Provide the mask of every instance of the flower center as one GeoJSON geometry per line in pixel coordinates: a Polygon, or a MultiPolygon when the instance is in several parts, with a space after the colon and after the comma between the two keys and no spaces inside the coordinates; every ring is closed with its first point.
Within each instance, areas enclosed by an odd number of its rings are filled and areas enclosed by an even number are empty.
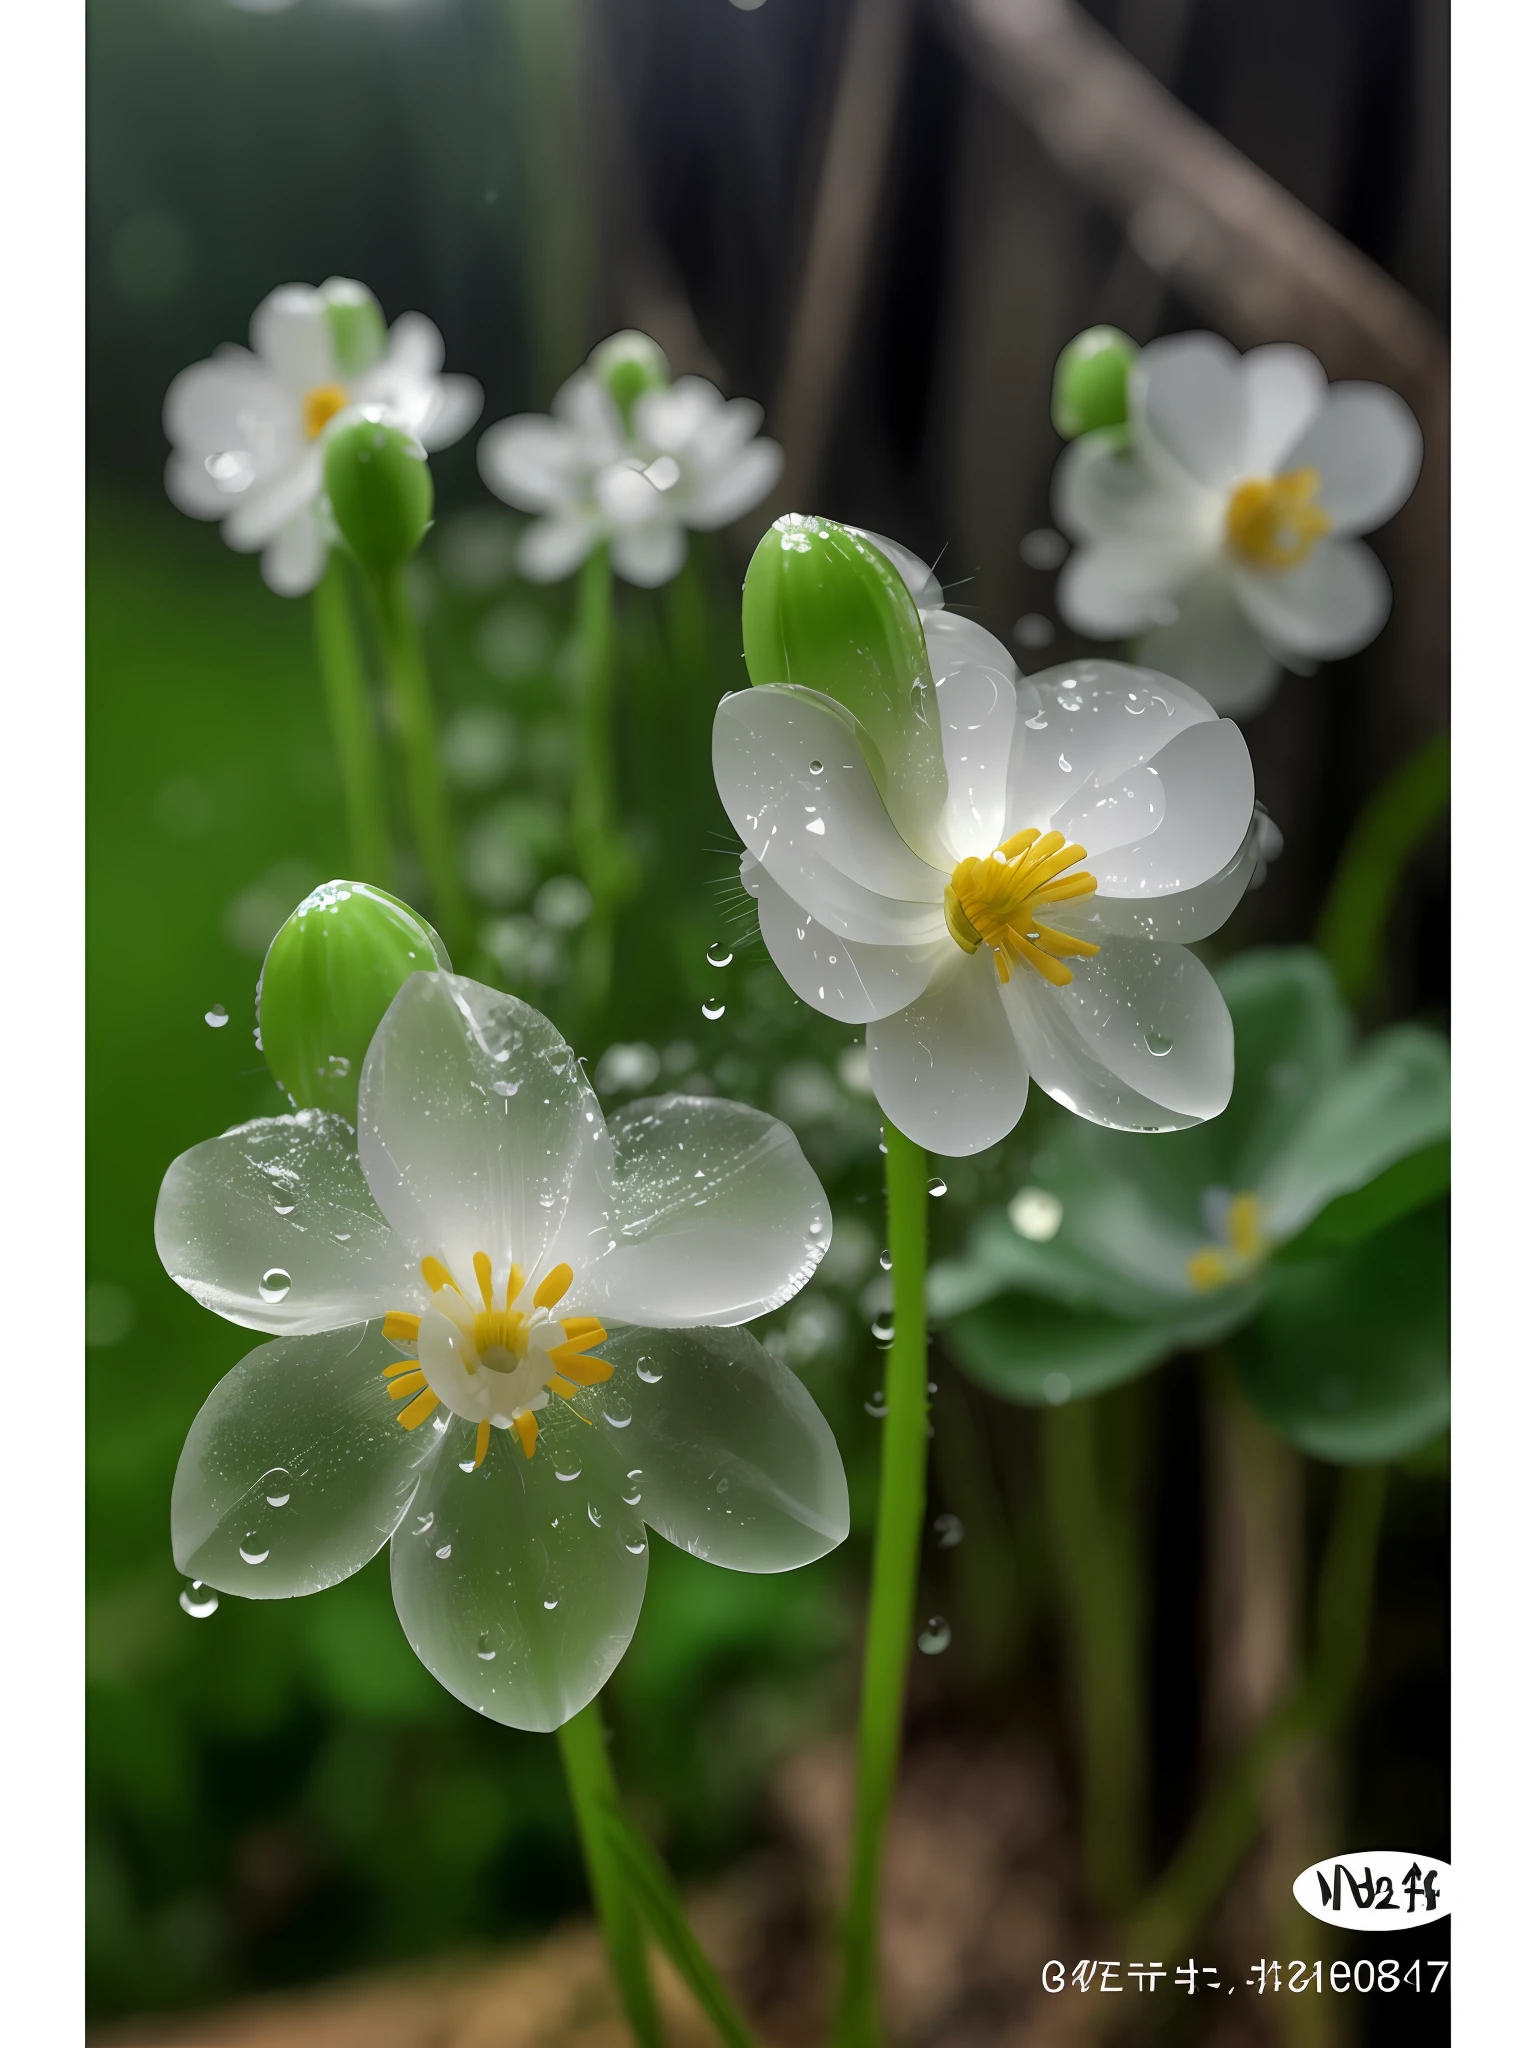
{"type": "Polygon", "coordinates": [[[606,1329],[593,1317],[556,1318],[552,1312],[568,1291],[574,1276],[569,1264],[555,1265],[530,1292],[521,1266],[511,1264],[498,1302],[491,1256],[480,1250],[472,1258],[481,1306],[476,1309],[446,1266],[431,1256],[421,1261],[421,1272],[435,1299],[427,1312],[389,1311],[382,1332],[391,1343],[414,1348],[414,1354],[384,1369],[391,1399],[404,1402],[397,1419],[412,1430],[432,1416],[440,1404],[477,1423],[475,1466],[484,1461],[492,1426],[515,1432],[526,1456],[532,1457],[539,1434],[536,1411],[547,1405],[550,1391],[569,1401],[584,1387],[600,1384],[612,1375],[611,1364],[587,1354],[607,1339],[606,1329]]]}
{"type": "Polygon", "coordinates": [[[1226,539],[1232,552],[1254,567],[1275,570],[1294,568],[1307,560],[1317,540],[1330,531],[1333,522],[1314,502],[1321,481],[1318,469],[1309,466],[1266,479],[1249,479],[1237,484],[1230,497],[1226,515],[1226,539]]]}
{"type": "Polygon", "coordinates": [[[1084,846],[1066,843],[1061,832],[1029,828],[1010,836],[987,857],[967,857],[955,867],[944,897],[946,923],[953,939],[965,952],[974,954],[984,943],[993,949],[1000,982],[1011,980],[1011,963],[1027,964],[1054,986],[1065,986],[1073,977],[1062,956],[1092,957],[1100,950],[1095,944],[1060,931],[1041,921],[1041,908],[1091,894],[1097,886],[1092,874],[1065,872],[1087,856],[1084,846]]]}
{"type": "Polygon", "coordinates": [[[1187,1276],[1197,1292],[1208,1293],[1249,1277],[1267,1255],[1271,1244],[1261,1228],[1261,1204],[1253,1192],[1242,1192],[1228,1198],[1216,1232],[1220,1241],[1204,1245],[1187,1260],[1187,1276]]]}
{"type": "Polygon", "coordinates": [[[327,423],[350,403],[349,394],[343,385],[334,382],[319,385],[310,389],[304,396],[302,414],[305,433],[310,440],[318,438],[327,423]]]}

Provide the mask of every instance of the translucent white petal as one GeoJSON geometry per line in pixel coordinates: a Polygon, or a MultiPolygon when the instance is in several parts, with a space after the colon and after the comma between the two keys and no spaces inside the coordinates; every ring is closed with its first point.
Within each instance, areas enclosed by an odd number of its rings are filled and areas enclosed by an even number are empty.
{"type": "MultiPolygon", "coordinates": [[[[925,613],[944,608],[944,593],[934,570],[912,551],[884,536],[867,529],[850,527],[851,531],[859,534],[885,555],[902,579],[919,610],[925,613]]],[[[924,618],[925,633],[929,621],[924,618]]]]}
{"type": "Polygon", "coordinates": [[[254,468],[260,471],[301,444],[302,436],[297,407],[263,362],[242,348],[223,347],[211,358],[185,368],[169,386],[163,410],[164,429],[171,444],[199,465],[208,457],[234,452],[248,455],[254,468]]]}
{"type": "Polygon", "coordinates": [[[657,517],[651,524],[623,527],[614,532],[611,547],[614,570],[624,579],[642,588],[659,588],[677,575],[686,560],[687,542],[682,527],[657,517]]]}
{"type": "Polygon", "coordinates": [[[1029,1080],[999,999],[995,959],[988,948],[968,956],[955,947],[953,965],[933,981],[922,997],[898,1014],[869,1024],[867,1042],[871,1084],[883,1112],[910,1138],[927,1149],[948,1156],[966,1156],[983,1150],[1012,1131],[1024,1108],[1029,1080]]]}
{"type": "Polygon", "coordinates": [[[820,694],[786,685],[767,685],[722,698],[714,722],[713,766],[720,797],[747,850],[791,896],[835,932],[876,944],[914,944],[934,934],[947,876],[920,859],[903,840],[885,808],[847,713],[820,694]]]}
{"type": "Polygon", "coordinates": [[[1417,478],[1422,458],[1422,435],[1412,411],[1394,391],[1374,384],[1346,382],[1331,386],[1321,413],[1285,456],[1286,469],[1313,467],[1321,474],[1317,501],[1333,522],[1333,533],[1341,537],[1370,531],[1387,521],[1406,500],[1417,478]]]}
{"type": "Polygon", "coordinates": [[[364,1174],[380,1208],[415,1256],[436,1255],[466,1286],[476,1250],[488,1253],[498,1273],[516,1261],[530,1276],[540,1269],[563,1221],[584,1156],[606,1144],[601,1114],[569,1047],[545,1018],[518,999],[456,975],[417,973],[406,981],[378,1027],[364,1063],[359,1100],[358,1148],[364,1174]]]}
{"type": "Polygon", "coordinates": [[[777,442],[766,438],[754,440],[701,476],[687,490],[682,505],[682,515],[690,527],[704,532],[724,527],[758,505],[776,485],[784,467],[783,450],[777,442]]]}
{"type": "Polygon", "coordinates": [[[604,522],[594,510],[560,512],[534,521],[519,538],[517,549],[518,568],[527,579],[536,582],[556,582],[574,571],[604,536],[604,522]]]}
{"type": "Polygon", "coordinates": [[[1227,342],[1209,333],[1189,333],[1154,341],[1143,349],[1132,372],[1129,393],[1134,434],[1151,456],[1168,455],[1188,475],[1215,490],[1226,491],[1241,477],[1247,430],[1248,404],[1238,354],[1227,342]]]}
{"type": "Polygon", "coordinates": [[[961,613],[934,608],[923,613],[922,624],[932,672],[936,685],[955,670],[965,666],[981,666],[1017,678],[1019,668],[1004,643],[973,619],[961,613]]]}
{"type": "Polygon", "coordinates": [[[613,1332],[602,1352],[616,1367],[613,1385],[632,1412],[621,1441],[644,1520],[668,1541],[713,1563],[746,1572],[769,1573],[798,1568],[833,1550],[849,1533],[849,1502],[842,1464],[831,1429],[799,1380],[744,1330],[625,1330],[613,1332]]]}
{"type": "Polygon", "coordinates": [[[1368,644],[1383,627],[1391,609],[1391,588],[1385,571],[1372,551],[1359,541],[1320,541],[1306,561],[1290,571],[1266,572],[1236,569],[1233,582],[1238,600],[1259,633],[1285,654],[1322,659],[1340,658],[1368,644]]]}
{"type": "Polygon", "coordinates": [[[255,1120],[195,1146],[175,1159],[162,1182],[154,1222],[156,1248],[169,1275],[204,1306],[234,1323],[276,1334],[322,1331],[363,1322],[393,1307],[409,1307],[423,1291],[415,1261],[383,1217],[365,1181],[350,1126],[339,1116],[308,1109],[295,1115],[255,1120]]]}
{"type": "Polygon", "coordinates": [[[1133,650],[1137,659],[1178,678],[1200,692],[1221,715],[1239,717],[1255,714],[1271,699],[1280,682],[1280,665],[1237,599],[1231,566],[1223,557],[1176,592],[1178,616],[1172,623],[1156,626],[1137,638],[1133,650]]]}
{"type": "Polygon", "coordinates": [[[322,459],[318,448],[307,448],[282,466],[263,475],[235,502],[221,529],[226,543],[239,552],[253,552],[265,547],[291,519],[318,501],[323,485],[322,459]]]}
{"type": "Polygon", "coordinates": [[[987,853],[1006,836],[1008,768],[1017,708],[1016,681],[1011,666],[955,666],[936,684],[949,792],[941,825],[942,838],[955,859],[987,853]]]}
{"type": "Polygon", "coordinates": [[[484,402],[483,390],[475,379],[457,373],[439,378],[432,389],[430,400],[414,430],[430,452],[452,445],[478,420],[484,402]]]}
{"type": "Polygon", "coordinates": [[[1007,821],[1010,833],[1031,826],[1043,829],[1064,803],[1096,774],[1107,777],[1155,756],[1177,734],[1216,715],[1199,695],[1168,675],[1118,662],[1088,658],[1051,667],[1021,683],[1009,770],[1007,821]]]}
{"type": "Polygon", "coordinates": [[[1086,845],[1100,896],[1137,898],[1186,892],[1220,874],[1242,847],[1252,824],[1254,797],[1252,764],[1240,731],[1229,719],[1194,725],[1177,734],[1150,761],[1127,771],[1096,777],[1053,816],[1052,826],[1086,845]],[[1151,819],[1145,836],[1121,839],[1138,813],[1151,819]]]}
{"type": "Polygon", "coordinates": [[[647,1542],[626,1469],[632,1462],[624,1435],[605,1426],[591,1396],[583,1396],[590,1427],[556,1399],[539,1413],[540,1434],[532,1459],[506,1431],[492,1431],[486,1458],[477,1471],[460,1470],[474,1455],[475,1431],[467,1421],[454,1421],[439,1457],[391,1546],[391,1578],[396,1610],[411,1646],[433,1676],[466,1705],[505,1725],[548,1733],[595,1698],[627,1647],[638,1619],[647,1573],[647,1542]]]}
{"type": "Polygon", "coordinates": [[[393,375],[425,383],[435,379],[441,371],[445,356],[443,337],[434,322],[420,312],[405,312],[389,328],[385,362],[393,375]]]}
{"type": "Polygon", "coordinates": [[[1165,545],[1176,536],[1213,545],[1219,536],[1223,499],[1169,463],[1160,469],[1146,463],[1119,428],[1088,433],[1069,444],[1059,460],[1052,482],[1052,512],[1060,528],[1078,542],[1138,541],[1165,545]]]}
{"type": "Polygon", "coordinates": [[[1032,1074],[1055,1099],[1089,1120],[1127,1129],[1167,1129],[1217,1116],[1231,1097],[1233,1070],[1232,1021],[1213,978],[1194,955],[1176,944],[1104,936],[1097,956],[1071,961],[1073,980],[1057,989],[1033,974],[1017,973],[1004,991],[1004,1001],[1032,1074]],[[1130,1098],[1116,1104],[1117,1084],[1130,1098]],[[1145,1106],[1151,1104],[1159,1113],[1148,1121],[1145,1106]]]}
{"type": "Polygon", "coordinates": [[[1106,933],[1135,938],[1173,940],[1188,945],[1213,934],[1225,924],[1249,886],[1258,862],[1262,837],[1258,815],[1238,852],[1219,874],[1187,891],[1145,898],[1115,897],[1098,894],[1059,906],[1052,920],[1061,929],[1096,942],[1106,933]]]}
{"type": "Polygon", "coordinates": [[[288,392],[298,398],[314,387],[337,382],[339,377],[324,293],[306,285],[293,284],[277,288],[257,307],[251,322],[251,345],[288,392]]]}
{"type": "Polygon", "coordinates": [[[1329,386],[1321,365],[1309,351],[1293,344],[1278,343],[1255,348],[1242,357],[1240,371],[1246,402],[1246,426],[1241,465],[1244,476],[1262,478],[1295,466],[1287,454],[1320,413],[1329,386]]]}
{"type": "Polygon", "coordinates": [[[210,475],[203,461],[173,452],[166,463],[165,480],[167,494],[178,509],[193,517],[201,519],[223,519],[231,507],[231,493],[210,475]]]}
{"type": "MultiPolygon", "coordinates": [[[[701,480],[728,463],[752,442],[764,421],[763,407],[754,401],[742,398],[726,401],[715,395],[716,403],[712,410],[707,410],[679,450],[685,471],[691,469],[701,480]]],[[[679,379],[675,389],[694,380],[679,379]]]]}
{"type": "Polygon", "coordinates": [[[574,429],[588,462],[594,469],[626,457],[632,452],[621,414],[606,387],[584,369],[574,373],[556,393],[551,408],[555,418],[574,429]]]}
{"type": "Polygon", "coordinates": [[[304,595],[315,587],[324,571],[327,553],[327,543],[324,529],[314,507],[310,505],[298,512],[284,524],[262,552],[262,572],[264,581],[276,594],[293,597],[304,595]]]}
{"type": "Polygon", "coordinates": [[[412,1431],[402,1427],[382,1372],[401,1358],[374,1324],[279,1340],[253,1351],[219,1382],[193,1422],[178,1463],[171,1500],[172,1547],[179,1570],[221,1590],[252,1598],[285,1598],[319,1591],[352,1575],[384,1545],[411,1504],[420,1476],[440,1445],[440,1425],[431,1419],[412,1431]]]}
{"type": "Polygon", "coordinates": [[[587,492],[592,474],[575,431],[565,423],[539,415],[520,415],[495,423],[481,436],[475,453],[482,479],[495,494],[519,509],[540,512],[567,504],[587,492]]]}
{"type": "Polygon", "coordinates": [[[1062,618],[1077,631],[1094,638],[1113,639],[1146,628],[1172,604],[1172,592],[1208,558],[1210,544],[1199,536],[1176,535],[1156,538],[1114,539],[1079,547],[1069,558],[1057,583],[1056,599],[1062,618]]]}
{"type": "Polygon", "coordinates": [[[920,944],[905,946],[863,944],[836,934],[799,907],[756,862],[744,863],[744,884],[757,901],[760,930],[772,960],[796,994],[822,1013],[849,1024],[864,1024],[903,1008],[921,994],[930,979],[941,948],[950,943],[946,932],[920,944]]]}
{"type": "MultiPolygon", "coordinates": [[[[698,376],[686,375],[664,387],[643,393],[635,402],[632,416],[635,439],[650,448],[677,456],[690,451],[690,446],[727,413],[726,403],[715,385],[698,376]]],[[[743,409],[734,414],[730,437],[738,447],[748,441],[762,417],[761,409],[744,400],[737,403],[743,409]]],[[[727,445],[720,452],[730,452],[727,445]]]]}
{"type": "Polygon", "coordinates": [[[666,501],[658,485],[645,472],[637,457],[605,466],[594,478],[593,490],[598,507],[611,526],[619,530],[629,527],[643,528],[666,517],[666,501]]]}
{"type": "Polygon", "coordinates": [[[611,1123],[613,1174],[608,1249],[582,1269],[570,1299],[581,1313],[651,1326],[732,1325],[768,1312],[792,1298],[809,1279],[830,1241],[832,1217],[823,1191],[789,1127],[760,1111],[724,1099],[672,1095],[637,1101],[620,1110],[611,1123]]]}

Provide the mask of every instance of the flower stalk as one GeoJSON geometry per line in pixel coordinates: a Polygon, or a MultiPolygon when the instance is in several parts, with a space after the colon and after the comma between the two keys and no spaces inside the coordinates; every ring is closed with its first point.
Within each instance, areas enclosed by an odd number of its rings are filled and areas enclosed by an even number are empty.
{"type": "Polygon", "coordinates": [[[606,1942],[613,1976],[634,2038],[641,2048],[664,2048],[664,2038],[648,1969],[643,1931],[622,1865],[615,1851],[609,1817],[617,1803],[617,1791],[608,1754],[599,1701],[595,1698],[557,1730],[557,1739],[579,1833],[592,1896],[606,1942]]]}
{"type": "Polygon", "coordinates": [[[615,912],[628,891],[629,859],[622,837],[615,823],[617,798],[613,722],[614,623],[612,562],[607,546],[598,546],[581,565],[577,594],[577,633],[579,676],[576,764],[570,816],[580,872],[592,898],[592,909],[583,938],[579,959],[579,991],[583,1017],[589,1024],[605,1010],[612,983],[615,912]]]}
{"type": "Polygon", "coordinates": [[[888,1225],[895,1333],[886,1356],[885,1399],[880,1479],[859,1725],[857,1780],[849,1891],[842,1928],[843,1976],[834,2037],[836,2048],[878,2048],[883,2039],[879,2005],[879,1915],[883,1850],[898,1761],[925,1506],[928,1424],[926,1301],[926,1153],[888,1121],[885,1126],[888,1225]]]}
{"type": "Polygon", "coordinates": [[[387,885],[390,878],[390,851],[386,820],[381,753],[347,590],[345,564],[334,548],[312,599],[316,646],[322,683],[343,787],[351,871],[359,879],[387,885]]]}

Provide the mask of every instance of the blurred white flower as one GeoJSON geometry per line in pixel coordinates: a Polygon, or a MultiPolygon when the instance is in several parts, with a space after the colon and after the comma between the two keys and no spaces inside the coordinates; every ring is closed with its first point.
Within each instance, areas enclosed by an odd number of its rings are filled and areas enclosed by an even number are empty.
{"type": "Polygon", "coordinates": [[[173,450],[165,472],[168,492],[179,508],[197,518],[221,521],[226,542],[239,552],[261,551],[263,579],[279,594],[300,596],[319,582],[330,536],[323,510],[323,434],[353,407],[377,408],[431,450],[451,444],[473,424],[483,402],[479,385],[469,377],[442,374],[443,344],[437,328],[421,314],[404,313],[387,332],[374,296],[353,280],[334,278],[318,289],[298,284],[278,288],[255,310],[249,350],[229,344],[177,375],[166,396],[163,425],[173,450]]]}
{"type": "Polygon", "coordinates": [[[706,531],[722,528],[759,503],[776,484],[784,460],[777,442],[757,436],[763,409],[750,399],[728,399],[701,377],[687,376],[636,396],[626,415],[605,382],[588,366],[574,374],[555,396],[552,416],[524,414],[499,422],[484,433],[477,448],[480,471],[488,487],[513,507],[539,515],[521,537],[518,565],[531,581],[555,581],[573,572],[599,544],[609,544],[615,570],[632,584],[654,588],[672,580],[686,560],[686,529],[706,531]]]}
{"type": "Polygon", "coordinates": [[[1246,890],[1264,839],[1243,735],[1183,683],[1118,662],[1085,659],[1021,679],[1004,646],[972,621],[948,612],[933,574],[906,551],[872,534],[917,601],[934,683],[901,728],[905,760],[884,746],[877,783],[865,735],[841,704],[815,690],[767,683],[724,697],[713,730],[715,776],[725,808],[746,846],[741,868],[769,953],[797,996],[842,1022],[867,1024],[868,1078],[883,1112],[915,1142],[944,1155],[973,1155],[1005,1136],[1021,1116],[1031,1078],[1076,1115],[1113,1128],[1162,1131],[1196,1125],[1225,1109],[1232,1087],[1232,1024],[1214,980],[1186,944],[1217,931],[1246,890]],[[905,791],[900,829],[886,800],[905,791]]]}
{"type": "Polygon", "coordinates": [[[1194,333],[1156,341],[1141,353],[1130,379],[1128,426],[1086,433],[1065,450],[1054,484],[1054,516],[1078,544],[1056,588],[1060,614],[1077,631],[1104,639],[1135,636],[1132,656],[1199,689],[1219,712],[1256,713],[1275,692],[1282,664],[1303,670],[1362,648],[1380,631],[1390,611],[1391,589],[1378,559],[1354,537],[1378,527],[1403,505],[1418,475],[1423,441],[1404,400],[1383,386],[1328,382],[1308,351],[1281,343],[1241,355],[1214,335],[1194,333]]]}

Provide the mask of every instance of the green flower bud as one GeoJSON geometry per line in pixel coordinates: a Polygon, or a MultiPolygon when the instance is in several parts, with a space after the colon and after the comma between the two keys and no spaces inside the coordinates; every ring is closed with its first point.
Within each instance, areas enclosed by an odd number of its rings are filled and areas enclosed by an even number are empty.
{"type": "Polygon", "coordinates": [[[594,376],[607,387],[628,427],[636,400],[648,391],[665,388],[670,381],[670,369],[664,353],[651,338],[635,330],[626,330],[609,337],[594,350],[589,359],[589,368],[594,376]]]}
{"type": "Polygon", "coordinates": [[[790,683],[824,693],[854,715],[863,751],[891,815],[911,844],[922,846],[926,820],[942,801],[947,787],[932,678],[923,627],[912,596],[891,561],[866,537],[821,517],[789,514],[779,518],[755,549],[743,588],[743,651],[752,684],[790,683]]]}
{"type": "Polygon", "coordinates": [[[1052,421],[1059,435],[1070,440],[1094,429],[1124,425],[1127,418],[1127,389],[1129,376],[1140,350],[1120,329],[1100,325],[1085,331],[1068,344],[1057,360],[1053,380],[1052,421]]]}
{"type": "Polygon", "coordinates": [[[448,955],[435,930],[405,904],[371,885],[341,880],[322,885],[299,905],[271,942],[257,987],[259,1043],[272,1073],[296,1107],[327,1109],[355,1121],[362,1062],[379,1022],[405,980],[416,971],[452,970],[448,955]]]}
{"type": "Polygon", "coordinates": [[[374,366],[384,355],[387,345],[387,334],[381,308],[371,292],[353,279],[332,278],[322,287],[326,317],[338,372],[344,377],[355,376],[374,366]]]}
{"type": "Polygon", "coordinates": [[[424,451],[408,431],[365,417],[339,428],[327,440],[324,463],[325,484],[335,522],[353,554],[368,569],[381,575],[400,567],[415,553],[432,519],[433,489],[424,451]]]}

